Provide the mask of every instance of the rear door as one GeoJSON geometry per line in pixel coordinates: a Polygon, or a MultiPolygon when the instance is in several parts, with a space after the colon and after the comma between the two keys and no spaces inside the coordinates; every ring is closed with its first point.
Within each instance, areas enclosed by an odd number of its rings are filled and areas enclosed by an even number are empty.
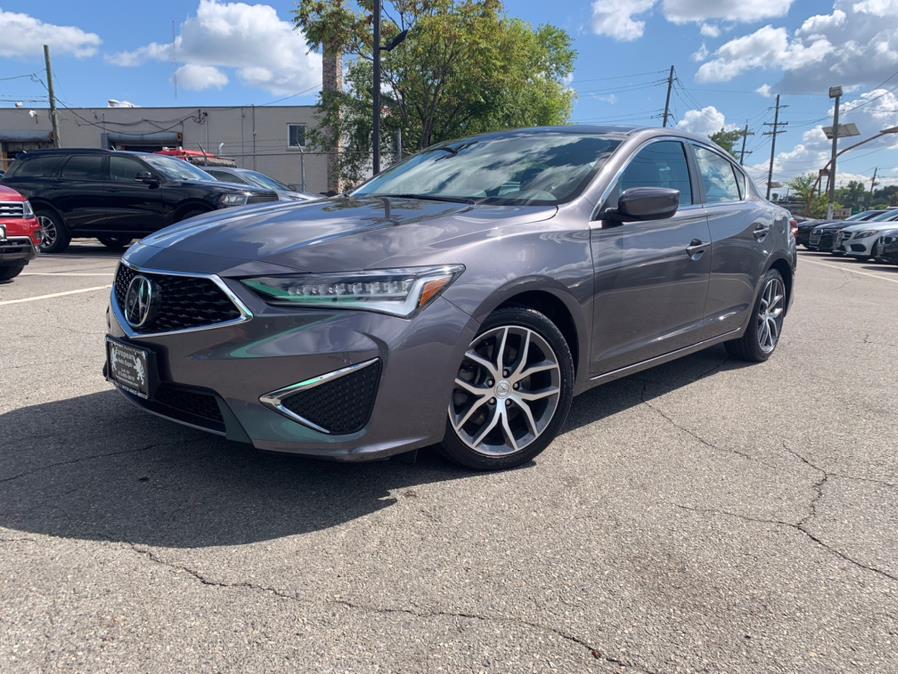
{"type": "Polygon", "coordinates": [[[708,319],[706,337],[710,338],[741,329],[754,304],[757,282],[764,271],[770,254],[770,244],[776,240],[773,229],[776,224],[774,207],[754,193],[743,171],[736,164],[719,152],[705,145],[691,144],[699,172],[712,243],[710,253],[710,281],[706,309],[708,319]]]}
{"type": "Polygon", "coordinates": [[[59,187],[56,198],[52,202],[54,207],[60,211],[68,228],[73,231],[81,230],[102,231],[110,226],[109,214],[106,204],[106,155],[99,153],[71,154],[63,165],[59,175],[59,187]]]}
{"type": "Polygon", "coordinates": [[[107,207],[110,213],[111,227],[124,232],[139,235],[155,231],[166,224],[165,216],[166,208],[163,197],[162,181],[158,178],[154,181],[137,180],[139,175],[154,174],[151,168],[134,157],[123,154],[109,156],[109,181],[107,189],[107,207]]]}
{"type": "Polygon", "coordinates": [[[680,193],[680,208],[673,217],[661,220],[617,224],[599,219],[591,224],[591,241],[595,270],[595,305],[592,368],[594,377],[692,345],[702,339],[710,264],[707,247],[710,242],[707,219],[701,204],[695,171],[685,145],[680,140],[664,139],[651,141],[638,150],[607,195],[604,206],[613,207],[622,191],[634,187],[661,187],[677,189],[680,193]]]}

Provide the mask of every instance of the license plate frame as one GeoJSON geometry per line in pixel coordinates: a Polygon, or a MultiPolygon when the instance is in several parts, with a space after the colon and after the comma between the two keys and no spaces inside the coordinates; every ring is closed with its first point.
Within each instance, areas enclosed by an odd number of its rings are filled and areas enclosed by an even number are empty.
{"type": "Polygon", "coordinates": [[[106,341],[106,364],[107,380],[123,390],[142,399],[147,399],[153,395],[158,384],[155,351],[107,336],[106,341]]]}

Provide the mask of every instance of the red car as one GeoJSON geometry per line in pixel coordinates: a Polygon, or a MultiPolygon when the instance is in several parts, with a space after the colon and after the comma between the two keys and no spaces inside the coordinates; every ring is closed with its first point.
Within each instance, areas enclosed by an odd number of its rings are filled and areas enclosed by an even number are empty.
{"type": "Polygon", "coordinates": [[[41,241],[41,228],[28,201],[18,192],[0,184],[0,281],[6,281],[16,277],[36,254],[41,241]]]}

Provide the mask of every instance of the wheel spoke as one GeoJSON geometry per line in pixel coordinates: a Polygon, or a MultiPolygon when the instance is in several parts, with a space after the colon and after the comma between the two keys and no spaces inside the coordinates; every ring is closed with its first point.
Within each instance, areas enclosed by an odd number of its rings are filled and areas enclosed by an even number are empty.
{"type": "Polygon", "coordinates": [[[498,379],[495,365],[472,350],[470,350],[465,353],[465,358],[466,358],[476,363],[486,369],[494,379],[498,379]]]}
{"type": "Polygon", "coordinates": [[[558,369],[558,364],[551,362],[545,362],[531,367],[517,375],[511,378],[510,378],[513,383],[521,381],[537,373],[552,370],[558,369]]]}
{"type": "Polygon", "coordinates": [[[769,326],[768,330],[770,334],[771,338],[771,347],[778,339],[779,327],[775,319],[772,318],[768,320],[769,326]]]}
{"type": "Polygon", "coordinates": [[[509,422],[507,411],[503,408],[499,413],[501,420],[504,433],[511,446],[514,451],[518,451],[518,446],[517,441],[511,428],[509,422]]]}
{"type": "Polygon", "coordinates": [[[558,393],[560,389],[557,387],[552,387],[537,391],[520,391],[516,392],[515,397],[527,401],[534,401],[543,399],[549,397],[558,393]]]}
{"type": "Polygon", "coordinates": [[[500,378],[504,369],[504,357],[507,341],[508,339],[509,327],[506,326],[503,331],[496,359],[496,379],[500,378]]]}
{"type": "Polygon", "coordinates": [[[490,396],[486,395],[474,401],[460,420],[454,424],[457,429],[461,429],[467,422],[475,412],[479,410],[490,398],[490,396]]]}
{"type": "Polygon", "coordinates": [[[526,330],[523,344],[517,365],[512,373],[512,377],[518,377],[523,369],[526,365],[529,354],[529,350],[531,337],[531,330],[526,330]]]}
{"type": "Polygon", "coordinates": [[[491,388],[483,387],[478,387],[460,378],[455,378],[455,385],[473,395],[479,397],[486,396],[490,394],[492,390],[491,388]]]}
{"type": "Polygon", "coordinates": [[[493,413],[491,420],[483,429],[478,436],[474,439],[472,443],[475,448],[479,446],[485,437],[494,429],[498,422],[501,412],[497,406],[493,413]]]}
{"type": "Polygon", "coordinates": [[[524,402],[516,398],[512,398],[515,405],[521,410],[525,417],[529,428],[535,438],[539,433],[537,425],[529,406],[524,402]]]}

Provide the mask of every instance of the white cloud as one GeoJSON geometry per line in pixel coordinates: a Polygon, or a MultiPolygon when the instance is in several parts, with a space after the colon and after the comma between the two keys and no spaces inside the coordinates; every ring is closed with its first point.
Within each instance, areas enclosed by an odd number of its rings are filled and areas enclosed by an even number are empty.
{"type": "Polygon", "coordinates": [[[771,86],[765,83],[758,87],[755,91],[763,97],[768,98],[772,97],[774,94],[771,86]]]}
{"type": "Polygon", "coordinates": [[[791,41],[785,28],[775,28],[768,24],[751,34],[730,40],[715,51],[713,58],[700,66],[696,75],[697,82],[715,82],[728,81],[748,70],[776,66],[786,70],[798,69],[821,61],[833,51],[833,46],[825,37],[817,36],[810,42],[791,41]]]}
{"type": "Polygon", "coordinates": [[[706,23],[710,20],[725,20],[729,22],[752,22],[785,16],[795,0],[595,0],[592,4],[593,16],[592,27],[594,33],[610,37],[620,41],[633,41],[643,36],[645,28],[644,16],[658,4],[665,18],[674,24],[701,23],[701,35],[714,38],[722,33],[718,26],[706,23]]]}
{"type": "Polygon", "coordinates": [[[212,88],[221,88],[228,84],[229,80],[227,76],[214,66],[209,66],[193,64],[185,64],[177,69],[174,76],[175,80],[179,87],[187,90],[200,91],[212,88]]]}
{"type": "Polygon", "coordinates": [[[257,87],[276,95],[289,95],[321,85],[321,57],[310,51],[302,33],[295,30],[290,22],[279,18],[274,7],[262,4],[252,5],[241,2],[221,2],[217,0],[200,0],[196,15],[183,22],[173,43],[151,43],[133,50],[112,55],[109,60],[117,65],[133,67],[150,60],[173,61],[191,69],[187,71],[190,81],[210,87],[224,86],[228,78],[221,68],[234,69],[237,77],[247,85],[257,87]],[[216,69],[217,76],[210,70],[200,71],[200,67],[216,69]]]}
{"type": "Polygon", "coordinates": [[[632,16],[644,13],[651,9],[656,0],[595,0],[592,5],[593,13],[593,20],[592,25],[594,33],[611,37],[619,41],[632,41],[642,37],[646,23],[641,20],[635,20],[632,16]]]}
{"type": "Polygon", "coordinates": [[[27,14],[0,10],[0,31],[8,37],[0,43],[0,56],[5,57],[36,56],[42,54],[43,45],[48,44],[53,55],[61,55],[66,54],[81,58],[89,57],[95,54],[102,41],[98,34],[87,32],[75,26],[63,26],[47,23],[27,14]]]}
{"type": "Polygon", "coordinates": [[[127,100],[121,100],[111,98],[107,100],[107,108],[135,108],[140,107],[139,105],[127,100]]]}
{"type": "Polygon", "coordinates": [[[704,42],[702,43],[699,49],[691,55],[691,59],[696,62],[700,62],[706,59],[710,53],[704,42]]]}
{"type": "Polygon", "coordinates": [[[729,41],[708,58],[698,71],[697,80],[707,82],[729,80],[747,71],[757,69],[777,69],[783,71],[783,78],[776,88],[784,93],[825,92],[829,85],[839,83],[847,88],[880,83],[891,78],[898,68],[898,0],[835,0],[832,12],[808,17],[792,35],[783,27],[766,26],[750,34],[729,41]]]}
{"type": "Polygon", "coordinates": [[[678,123],[676,127],[686,131],[694,133],[708,136],[721,130],[727,128],[725,115],[713,106],[708,106],[699,110],[693,109],[686,112],[678,123]]]}

